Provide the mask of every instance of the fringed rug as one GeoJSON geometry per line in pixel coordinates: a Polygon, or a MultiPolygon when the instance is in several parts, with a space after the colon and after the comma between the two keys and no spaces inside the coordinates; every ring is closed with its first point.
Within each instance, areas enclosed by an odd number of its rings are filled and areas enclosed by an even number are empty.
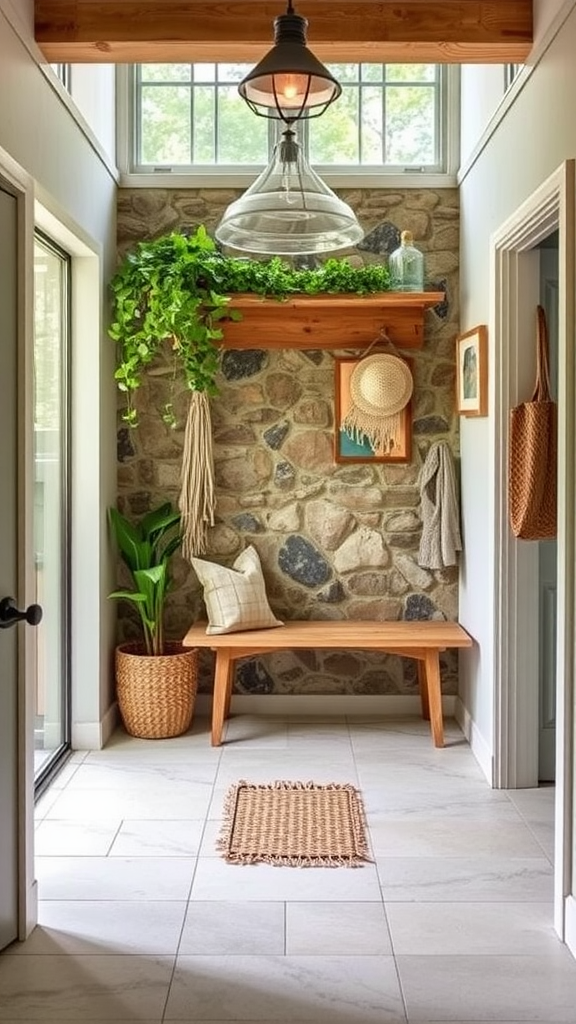
{"type": "Polygon", "coordinates": [[[356,867],[369,860],[364,811],[358,791],[350,784],[317,785],[313,783],[278,781],[264,786],[241,781],[228,791],[224,810],[225,818],[217,846],[227,861],[238,864],[267,863],[273,865],[308,867],[356,867]]]}

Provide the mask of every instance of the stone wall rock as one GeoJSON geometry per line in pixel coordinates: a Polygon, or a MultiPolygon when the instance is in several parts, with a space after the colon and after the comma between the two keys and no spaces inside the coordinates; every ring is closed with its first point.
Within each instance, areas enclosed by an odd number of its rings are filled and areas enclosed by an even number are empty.
{"type": "MultiPolygon", "coordinates": [[[[359,189],[339,190],[342,197],[353,206],[366,231],[365,239],[349,256],[357,264],[383,261],[398,244],[401,230],[410,229],[425,257],[427,288],[444,291],[445,301],[425,313],[425,345],[410,354],[415,384],[412,408],[412,458],[409,464],[343,463],[334,460],[334,358],[344,352],[280,350],[224,351],[216,396],[211,402],[217,494],[217,523],[210,532],[209,558],[229,565],[250,542],[259,551],[271,607],[281,619],[456,619],[458,611],[458,575],[456,569],[424,570],[417,563],[420,528],[418,475],[432,441],[446,439],[458,456],[458,419],[454,410],[454,351],[458,325],[458,195],[456,189],[359,189]]],[[[419,686],[413,661],[363,652],[297,651],[243,660],[236,674],[236,690],[243,693],[416,694],[419,686]]],[[[133,431],[118,423],[118,506],[136,517],[166,498],[177,501],[187,395],[183,388],[172,398],[179,424],[175,431],[162,423],[158,410],[166,399],[169,374],[151,376],[139,392],[140,427],[133,431]]],[[[192,231],[200,222],[212,231],[229,203],[241,193],[231,189],[120,189],[118,205],[119,252],[121,256],[138,241],[174,230],[192,231]]],[[[167,629],[178,637],[203,613],[202,593],[192,568],[177,554],[174,567],[175,585],[168,608],[167,629]]],[[[443,693],[457,690],[457,656],[448,651],[441,660],[443,693]]],[[[121,637],[137,636],[135,612],[119,603],[121,637]]],[[[201,661],[201,690],[210,689],[213,658],[203,651],[201,661]]]]}

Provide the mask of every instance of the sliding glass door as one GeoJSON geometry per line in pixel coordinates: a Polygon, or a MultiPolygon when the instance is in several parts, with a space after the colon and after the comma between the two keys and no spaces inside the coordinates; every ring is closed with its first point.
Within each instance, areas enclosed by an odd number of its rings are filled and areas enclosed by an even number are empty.
{"type": "Polygon", "coordinates": [[[34,376],[34,453],[35,487],[34,516],[36,600],[44,610],[43,620],[37,630],[37,668],[35,742],[36,787],[40,789],[69,751],[70,743],[69,631],[70,627],[69,518],[69,390],[70,261],[68,256],[46,238],[38,234],[35,239],[34,260],[35,307],[34,376]]]}

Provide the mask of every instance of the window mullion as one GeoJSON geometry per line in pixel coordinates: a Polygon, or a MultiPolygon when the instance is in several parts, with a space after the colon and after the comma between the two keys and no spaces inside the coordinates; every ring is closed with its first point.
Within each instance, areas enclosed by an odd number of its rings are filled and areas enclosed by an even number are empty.
{"type": "Polygon", "coordinates": [[[363,78],[362,65],[358,65],[356,92],[356,110],[357,134],[356,141],[359,165],[362,165],[364,137],[363,112],[363,78]]]}
{"type": "Polygon", "coordinates": [[[194,125],[195,103],[195,83],[194,64],[190,65],[189,90],[190,90],[189,107],[189,112],[190,144],[190,157],[192,166],[195,162],[195,134],[194,125]]]}
{"type": "Polygon", "coordinates": [[[219,133],[218,129],[220,104],[220,85],[218,69],[216,67],[216,71],[214,87],[214,101],[213,134],[213,147],[215,164],[218,165],[219,161],[219,151],[220,147],[219,142],[219,133]]]}
{"type": "Polygon", "coordinates": [[[387,65],[383,63],[382,68],[382,150],[382,164],[385,165],[387,156],[387,65]]]}
{"type": "Polygon", "coordinates": [[[440,134],[441,126],[440,117],[441,113],[439,100],[440,96],[439,91],[439,81],[437,72],[431,87],[433,98],[433,117],[432,122],[434,134],[433,158],[436,165],[438,165],[440,154],[439,145],[440,147],[440,134]]]}

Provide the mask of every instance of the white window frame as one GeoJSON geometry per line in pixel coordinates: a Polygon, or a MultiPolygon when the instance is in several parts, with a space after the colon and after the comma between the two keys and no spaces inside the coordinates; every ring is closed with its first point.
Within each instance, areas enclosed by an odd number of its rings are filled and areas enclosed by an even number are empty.
{"type": "Polygon", "coordinates": [[[57,78],[61,83],[64,89],[69,93],[71,92],[72,65],[68,63],[58,63],[49,65],[57,78]]]}
{"type": "MultiPolygon", "coordinates": [[[[197,171],[163,168],[133,171],[134,107],[132,81],[132,65],[119,65],[117,71],[117,155],[121,186],[128,187],[217,188],[248,187],[262,170],[262,165],[232,167],[228,166],[200,167],[197,171]]],[[[459,162],[459,66],[447,64],[444,68],[444,102],[441,109],[441,122],[438,127],[441,147],[445,153],[446,167],[445,171],[419,171],[410,167],[403,171],[345,166],[341,167],[314,164],[315,169],[331,187],[423,188],[456,187],[459,162]]]]}
{"type": "Polygon", "coordinates": [[[513,84],[524,67],[524,64],[514,63],[508,63],[504,65],[504,91],[506,92],[513,84]]]}

